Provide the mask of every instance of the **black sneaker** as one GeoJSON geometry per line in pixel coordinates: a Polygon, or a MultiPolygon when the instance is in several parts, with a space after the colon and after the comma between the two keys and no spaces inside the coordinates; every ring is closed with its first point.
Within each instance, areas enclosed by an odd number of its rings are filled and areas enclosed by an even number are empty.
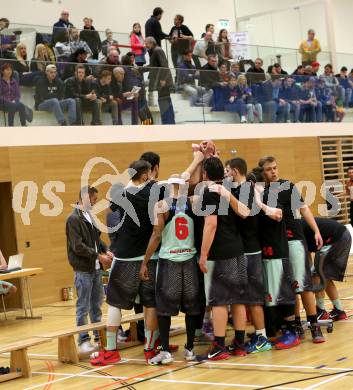
{"type": "Polygon", "coordinates": [[[225,360],[229,358],[229,356],[230,356],[225,347],[221,346],[214,342],[212,345],[212,348],[207,354],[203,355],[198,355],[196,356],[196,360],[200,362],[202,361],[211,360],[209,361],[225,360]]]}
{"type": "Polygon", "coordinates": [[[311,326],[311,331],[313,343],[321,343],[325,342],[325,339],[322,333],[321,329],[319,325],[315,325],[311,326]]]}

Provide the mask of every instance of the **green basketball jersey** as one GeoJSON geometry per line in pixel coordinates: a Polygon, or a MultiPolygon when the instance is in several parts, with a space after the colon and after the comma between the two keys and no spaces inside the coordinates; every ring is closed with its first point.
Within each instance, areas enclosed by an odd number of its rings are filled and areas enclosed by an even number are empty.
{"type": "Polygon", "coordinates": [[[165,224],[165,227],[162,233],[161,246],[159,253],[159,257],[173,261],[184,261],[193,257],[196,253],[196,249],[194,243],[194,222],[192,217],[192,213],[190,201],[183,198],[173,199],[172,203],[169,210],[169,217],[165,224]]]}

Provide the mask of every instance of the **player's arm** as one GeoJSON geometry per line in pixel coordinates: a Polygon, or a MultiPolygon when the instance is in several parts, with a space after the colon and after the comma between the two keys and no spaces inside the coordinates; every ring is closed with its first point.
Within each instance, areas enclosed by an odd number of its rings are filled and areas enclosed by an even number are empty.
{"type": "Polygon", "coordinates": [[[321,234],[317,225],[314,217],[310,209],[307,205],[304,205],[304,206],[300,208],[300,213],[311,229],[314,233],[315,242],[318,250],[323,246],[323,240],[321,236],[321,234]]]}
{"type": "Polygon", "coordinates": [[[197,151],[193,153],[193,161],[181,175],[181,178],[186,179],[184,180],[189,181],[189,192],[201,181],[202,165],[202,163],[204,159],[204,155],[201,151],[197,151]]]}
{"type": "Polygon", "coordinates": [[[266,204],[262,202],[260,192],[263,191],[263,187],[256,185],[254,187],[254,198],[257,205],[264,213],[267,216],[271,219],[275,220],[275,221],[279,222],[282,220],[283,214],[282,209],[267,206],[266,204]]]}
{"type": "Polygon", "coordinates": [[[221,185],[213,185],[210,187],[210,191],[215,190],[218,194],[227,199],[230,205],[234,212],[242,218],[247,218],[250,214],[250,210],[246,205],[241,202],[229,191],[223,186],[221,185]]]}
{"type": "Polygon", "coordinates": [[[217,227],[217,215],[210,215],[205,217],[205,219],[203,231],[203,236],[201,250],[199,265],[201,270],[203,273],[207,273],[207,269],[206,264],[209,252],[213,242],[215,235],[217,227]]]}
{"type": "MultiPolygon", "coordinates": [[[[143,280],[147,280],[149,279],[147,266],[153,254],[155,253],[159,246],[161,241],[161,236],[165,226],[165,213],[158,213],[155,218],[155,223],[152,234],[149,241],[143,261],[141,265],[140,274],[140,278],[143,280]]],[[[160,203],[162,202],[157,202],[160,203]]]]}

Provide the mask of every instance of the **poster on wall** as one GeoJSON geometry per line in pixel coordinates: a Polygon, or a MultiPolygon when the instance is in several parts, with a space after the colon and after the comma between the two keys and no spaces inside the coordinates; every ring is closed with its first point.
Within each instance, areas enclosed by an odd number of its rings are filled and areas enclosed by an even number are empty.
{"type": "Polygon", "coordinates": [[[229,39],[232,44],[232,54],[233,58],[237,61],[243,60],[247,60],[251,59],[251,53],[249,45],[249,35],[247,31],[243,31],[245,32],[231,32],[229,35],[229,39]]]}

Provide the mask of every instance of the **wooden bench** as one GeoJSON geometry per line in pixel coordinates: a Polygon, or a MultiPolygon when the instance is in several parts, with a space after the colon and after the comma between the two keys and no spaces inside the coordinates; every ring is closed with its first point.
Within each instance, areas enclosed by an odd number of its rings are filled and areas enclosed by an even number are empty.
{"type": "Polygon", "coordinates": [[[8,374],[0,375],[0,382],[2,382],[21,377],[28,378],[32,376],[27,351],[28,348],[44,343],[52,341],[50,338],[46,339],[42,338],[35,337],[11,343],[0,347],[0,353],[10,353],[10,373],[8,374]]]}
{"type": "MultiPolygon", "coordinates": [[[[58,338],[58,360],[64,363],[79,363],[80,357],[74,335],[84,332],[94,331],[98,329],[101,347],[106,347],[106,335],[105,331],[106,327],[106,322],[99,322],[97,323],[92,323],[87,325],[71,327],[70,329],[64,329],[36,336],[45,339],[51,339],[58,338]]],[[[125,324],[130,323],[130,337],[131,341],[123,344],[118,348],[125,348],[140,344],[137,338],[137,321],[145,319],[142,312],[141,314],[129,315],[122,318],[121,324],[125,324]]]]}

